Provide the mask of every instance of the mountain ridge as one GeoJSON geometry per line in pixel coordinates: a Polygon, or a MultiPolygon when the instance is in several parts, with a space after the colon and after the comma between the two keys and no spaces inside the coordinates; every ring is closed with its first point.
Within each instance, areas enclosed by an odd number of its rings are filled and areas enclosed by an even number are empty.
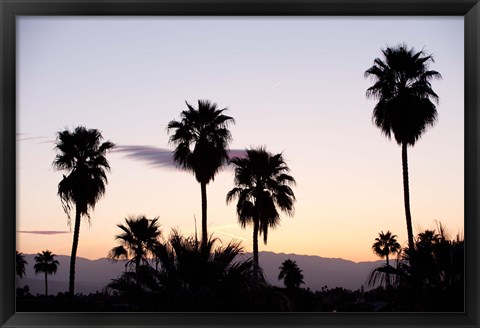
{"type": "MultiPolygon", "coordinates": [[[[259,254],[259,261],[264,273],[267,282],[275,286],[283,287],[283,282],[278,279],[279,267],[284,260],[289,259],[296,261],[304,276],[304,287],[313,290],[320,290],[326,286],[330,288],[340,287],[352,290],[360,289],[363,285],[367,291],[366,281],[369,273],[385,261],[368,261],[356,262],[339,258],[326,258],[316,255],[300,255],[292,253],[276,253],[262,250],[259,254]]],[[[93,260],[77,256],[76,263],[76,292],[86,294],[101,291],[111,280],[117,278],[125,269],[125,261],[113,262],[106,258],[101,258],[93,260]]],[[[60,262],[56,275],[48,275],[49,294],[68,291],[68,286],[70,255],[57,255],[56,259],[60,262]]],[[[32,294],[41,294],[45,292],[43,274],[35,275],[33,271],[34,259],[35,254],[24,254],[25,260],[29,263],[26,267],[26,274],[24,278],[16,277],[16,286],[21,287],[28,285],[32,294]]],[[[252,253],[245,253],[241,255],[244,259],[251,257],[252,253]]]]}

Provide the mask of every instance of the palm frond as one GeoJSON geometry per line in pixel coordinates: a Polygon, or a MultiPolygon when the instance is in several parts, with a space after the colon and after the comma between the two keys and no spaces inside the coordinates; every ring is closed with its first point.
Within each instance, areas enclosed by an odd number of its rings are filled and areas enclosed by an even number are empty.
{"type": "Polygon", "coordinates": [[[433,79],[441,79],[441,75],[437,71],[429,70],[429,63],[433,62],[433,56],[427,55],[422,51],[417,52],[412,48],[408,48],[404,43],[395,47],[383,49],[384,59],[376,58],[373,66],[365,71],[364,76],[372,79],[375,83],[365,91],[367,98],[374,98],[378,101],[373,111],[372,119],[374,123],[388,139],[393,134],[398,144],[406,143],[413,146],[423,133],[436,122],[437,114],[434,102],[438,104],[438,96],[433,90],[429,81],[433,79]]]}

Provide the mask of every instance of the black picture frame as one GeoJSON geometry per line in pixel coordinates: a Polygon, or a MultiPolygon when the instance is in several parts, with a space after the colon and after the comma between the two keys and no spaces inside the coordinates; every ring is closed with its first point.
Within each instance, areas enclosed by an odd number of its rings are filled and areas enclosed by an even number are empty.
{"type": "Polygon", "coordinates": [[[299,0],[196,0],[70,0],[0,0],[0,71],[1,77],[0,98],[1,102],[0,119],[0,187],[0,327],[74,326],[79,327],[103,327],[204,326],[251,326],[354,327],[388,326],[437,327],[479,327],[478,306],[480,291],[478,282],[480,253],[478,240],[480,235],[478,220],[479,182],[479,99],[480,5],[478,0],[299,0]],[[52,313],[15,313],[15,284],[14,259],[16,228],[16,177],[16,126],[15,103],[16,85],[15,18],[20,15],[228,15],[298,15],[302,16],[319,15],[444,15],[448,16],[459,15],[465,17],[465,224],[466,266],[465,313],[235,313],[52,313]]]}

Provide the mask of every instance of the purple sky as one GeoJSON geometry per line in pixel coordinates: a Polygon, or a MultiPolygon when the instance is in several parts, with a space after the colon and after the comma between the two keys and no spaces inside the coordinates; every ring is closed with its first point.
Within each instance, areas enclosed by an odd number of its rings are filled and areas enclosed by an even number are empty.
{"type": "MultiPolygon", "coordinates": [[[[434,55],[432,68],[440,72],[444,78],[431,84],[440,98],[438,122],[409,151],[411,205],[414,233],[433,227],[440,220],[452,235],[463,232],[464,194],[464,88],[463,17],[118,17],[23,17],[17,18],[17,123],[17,230],[36,234],[18,233],[17,249],[25,253],[36,253],[47,248],[57,254],[70,254],[72,238],[56,189],[63,173],[52,170],[54,140],[57,131],[81,125],[102,130],[104,137],[120,146],[108,155],[112,169],[105,197],[100,200],[91,216],[91,223],[82,222],[78,255],[94,259],[105,256],[115,244],[114,236],[126,216],[143,214],[150,218],[158,216],[165,237],[174,227],[189,235],[200,227],[201,208],[200,187],[193,176],[172,166],[166,125],[186,109],[185,101],[194,104],[200,99],[211,99],[237,121],[231,128],[233,154],[238,155],[247,147],[264,145],[273,153],[282,152],[297,182],[294,218],[282,214],[282,225],[268,233],[268,245],[260,244],[260,250],[344,258],[357,261],[377,259],[370,248],[379,231],[391,230],[403,246],[407,241],[403,201],[401,149],[394,141],[386,139],[370,120],[375,101],[366,99],[365,92],[372,82],[362,76],[384,47],[404,43],[434,55]]],[[[234,204],[225,204],[225,195],[233,186],[233,169],[219,173],[208,187],[208,231],[226,242],[235,237],[250,251],[252,228],[242,229],[237,222],[234,204]]]]}

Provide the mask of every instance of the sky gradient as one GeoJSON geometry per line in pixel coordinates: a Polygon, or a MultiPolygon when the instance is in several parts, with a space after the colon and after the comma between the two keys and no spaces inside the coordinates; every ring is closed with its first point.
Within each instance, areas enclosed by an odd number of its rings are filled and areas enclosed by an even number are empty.
{"type": "MultiPolygon", "coordinates": [[[[186,109],[185,100],[196,106],[197,99],[208,99],[215,102],[237,121],[231,128],[233,153],[238,154],[247,147],[264,145],[272,153],[282,152],[298,185],[293,189],[297,199],[294,218],[281,214],[281,226],[268,232],[268,245],[259,244],[260,250],[350,259],[354,261],[377,260],[370,247],[380,231],[392,230],[403,247],[407,241],[403,197],[401,149],[394,140],[387,140],[372,123],[371,116],[375,101],[364,96],[372,82],[362,76],[385,47],[404,43],[435,56],[431,68],[440,72],[444,78],[431,84],[440,98],[437,124],[426,132],[413,148],[408,148],[411,207],[414,234],[435,227],[435,221],[441,221],[453,237],[464,232],[464,71],[463,17],[182,17],[18,17],[17,22],[17,250],[28,254],[47,249],[57,254],[70,255],[73,234],[67,225],[67,217],[56,194],[63,173],[52,169],[56,132],[81,125],[101,130],[105,139],[118,144],[117,150],[106,155],[112,167],[105,196],[98,203],[89,223],[83,219],[77,256],[93,259],[104,257],[115,244],[114,237],[126,216],[143,214],[150,218],[158,217],[165,237],[173,227],[192,235],[195,230],[194,217],[200,234],[201,214],[200,186],[192,174],[176,169],[169,156],[173,146],[169,145],[166,125],[186,109]]],[[[225,204],[225,195],[233,186],[233,170],[228,168],[218,174],[207,187],[209,232],[227,242],[234,237],[249,251],[252,246],[252,228],[242,229],[237,222],[234,203],[225,204]]]]}

